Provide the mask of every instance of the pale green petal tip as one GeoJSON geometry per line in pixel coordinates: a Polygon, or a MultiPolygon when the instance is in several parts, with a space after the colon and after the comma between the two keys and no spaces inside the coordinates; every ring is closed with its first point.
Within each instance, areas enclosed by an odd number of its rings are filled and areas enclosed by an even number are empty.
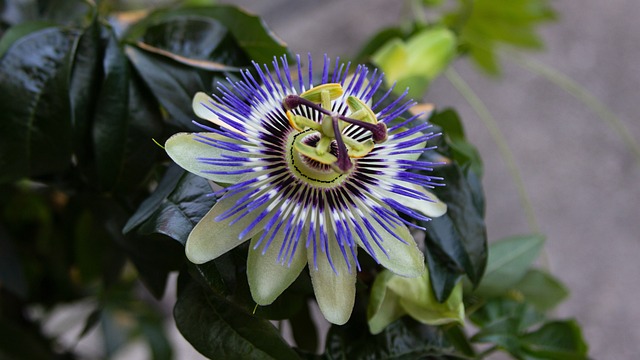
{"type": "Polygon", "coordinates": [[[307,262],[306,248],[302,247],[297,249],[290,264],[287,262],[283,264],[277,261],[279,250],[278,246],[270,246],[264,255],[261,248],[254,249],[256,242],[255,237],[251,243],[247,263],[247,276],[252,297],[257,304],[261,306],[265,306],[270,304],[288,288],[297,278],[307,262]]]}
{"type": "Polygon", "coordinates": [[[192,101],[192,107],[195,114],[200,118],[214,122],[218,121],[218,116],[216,115],[204,105],[213,103],[213,99],[204,92],[199,92],[195,94],[195,95],[192,101]]]}
{"type": "Polygon", "coordinates": [[[200,175],[202,165],[197,162],[196,155],[203,144],[195,141],[193,133],[177,133],[169,138],[165,143],[165,150],[171,159],[177,164],[184,169],[195,174],[200,175]]]}
{"type": "Polygon", "coordinates": [[[350,273],[344,271],[336,275],[331,269],[326,269],[315,270],[310,266],[309,270],[311,275],[314,291],[319,308],[326,320],[333,324],[342,325],[348,321],[351,315],[355,301],[355,292],[356,274],[354,270],[350,273]]]}
{"type": "Polygon", "coordinates": [[[185,255],[189,261],[195,264],[202,264],[214,259],[218,256],[218,254],[208,251],[209,247],[205,246],[205,242],[210,241],[209,239],[195,239],[195,237],[190,235],[185,245],[185,255]]]}

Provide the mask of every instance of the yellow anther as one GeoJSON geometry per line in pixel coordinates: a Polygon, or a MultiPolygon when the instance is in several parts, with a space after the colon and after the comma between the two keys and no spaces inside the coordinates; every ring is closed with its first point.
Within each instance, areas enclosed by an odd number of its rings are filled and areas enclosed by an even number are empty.
{"type": "Polygon", "coordinates": [[[311,101],[315,103],[322,103],[322,91],[328,91],[330,100],[334,100],[340,97],[344,93],[342,86],[338,83],[327,83],[315,87],[306,91],[299,95],[301,97],[307,100],[311,101]]]}
{"type": "Polygon", "coordinates": [[[358,98],[353,96],[349,96],[346,101],[348,106],[352,112],[349,117],[366,122],[374,124],[378,122],[374,112],[363,102],[358,98]]]}

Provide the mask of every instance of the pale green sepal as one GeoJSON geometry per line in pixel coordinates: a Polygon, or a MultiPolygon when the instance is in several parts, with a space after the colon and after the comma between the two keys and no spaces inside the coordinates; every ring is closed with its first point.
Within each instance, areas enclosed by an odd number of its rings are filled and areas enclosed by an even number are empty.
{"type": "Polygon", "coordinates": [[[387,86],[397,82],[396,91],[400,92],[404,91],[407,85],[411,86],[409,90],[409,97],[420,98],[431,81],[439,75],[449,64],[453,59],[456,53],[456,38],[454,33],[445,28],[427,28],[411,37],[406,43],[397,38],[390,40],[372,55],[372,61],[385,72],[387,86]]]}
{"type": "Polygon", "coordinates": [[[391,198],[396,201],[405,206],[418,211],[423,214],[431,218],[436,218],[445,214],[447,210],[447,205],[434,194],[428,191],[421,186],[416,184],[405,184],[403,185],[417,191],[430,198],[433,201],[421,200],[387,191],[381,189],[377,189],[386,196],[391,198]]]}
{"type": "Polygon", "coordinates": [[[383,331],[385,327],[406,313],[399,304],[400,297],[392,291],[387,291],[387,282],[394,276],[392,272],[385,270],[378,274],[372,286],[370,296],[367,312],[368,325],[371,333],[375,335],[383,331]]]}
{"type": "Polygon", "coordinates": [[[413,278],[406,278],[398,276],[384,269],[376,278],[373,285],[367,312],[368,324],[372,334],[380,333],[385,327],[403,315],[407,314],[418,321],[430,325],[440,325],[455,322],[464,325],[464,306],[462,300],[462,282],[458,283],[454,288],[449,298],[443,303],[438,303],[432,292],[428,272],[419,277],[413,278]]]}
{"type": "Polygon", "coordinates": [[[407,278],[395,276],[389,280],[387,284],[390,290],[397,294],[399,297],[400,306],[412,317],[418,321],[430,325],[440,325],[455,322],[460,324],[464,324],[464,305],[462,299],[462,282],[458,282],[445,302],[439,303],[432,291],[428,271],[423,276],[416,278],[407,278]]]}
{"type": "MultiPolygon", "coordinates": [[[[206,158],[221,159],[222,155],[237,156],[236,153],[205,144],[196,140],[196,133],[178,133],[169,138],[165,144],[165,149],[170,158],[181,167],[192,173],[205,178],[218,182],[230,184],[239,182],[245,174],[209,174],[204,171],[229,171],[230,168],[226,166],[219,166],[202,163],[198,158],[206,158]]],[[[212,133],[199,133],[209,138],[230,142],[228,138],[212,133]]],[[[247,167],[237,167],[232,170],[239,170],[247,167]]]]}
{"type": "Polygon", "coordinates": [[[378,66],[385,74],[385,80],[389,86],[401,78],[407,70],[405,69],[408,55],[408,51],[403,41],[399,38],[395,38],[390,40],[377,50],[372,56],[372,62],[378,66]]]}
{"type": "MultiPolygon", "coordinates": [[[[406,242],[405,244],[388,232],[381,226],[372,217],[368,216],[367,219],[382,239],[381,246],[386,250],[386,255],[374,241],[369,233],[365,230],[368,242],[380,264],[394,273],[401,276],[408,277],[417,277],[423,275],[425,271],[424,255],[418,247],[409,230],[404,224],[397,224],[395,228],[392,228],[393,232],[406,242]]],[[[362,248],[373,257],[374,257],[365,246],[362,239],[355,237],[357,243],[362,248]]]]}
{"type": "Polygon", "coordinates": [[[284,240],[284,232],[281,228],[264,255],[262,253],[263,247],[254,248],[258,242],[258,237],[254,237],[251,241],[247,262],[247,273],[250,290],[254,300],[258,305],[265,306],[270,304],[287,288],[295,281],[304,267],[307,263],[306,249],[303,243],[298,245],[290,264],[286,258],[284,264],[278,261],[278,255],[280,250],[280,246],[284,240]]]}
{"type": "Polygon", "coordinates": [[[315,87],[300,94],[300,97],[315,103],[322,103],[322,91],[328,91],[330,99],[334,100],[340,97],[344,93],[342,86],[338,83],[327,83],[315,87]]]}
{"type": "Polygon", "coordinates": [[[349,271],[334,234],[330,231],[328,241],[332,260],[337,272],[334,272],[327,259],[327,256],[318,249],[317,262],[318,270],[314,269],[313,249],[307,249],[307,257],[309,265],[309,270],[315,295],[320,309],[325,318],[330,322],[337,325],[342,325],[346,323],[350,317],[354,305],[355,299],[356,268],[355,261],[352,257],[349,250],[347,250],[349,260],[351,267],[351,271],[349,271]]]}
{"type": "MultiPolygon", "coordinates": [[[[185,247],[185,252],[188,259],[192,262],[198,264],[204,263],[214,259],[241,244],[258,233],[262,227],[262,222],[255,226],[254,231],[248,233],[243,238],[239,238],[239,234],[255,219],[251,216],[245,216],[233,224],[229,224],[237,217],[235,216],[219,221],[214,220],[220,215],[231,209],[244,194],[243,192],[232,196],[222,197],[212,208],[198,223],[191,232],[188,237],[185,247]]],[[[271,203],[267,202],[255,210],[258,214],[271,203]]]]}
{"type": "Polygon", "coordinates": [[[216,103],[210,96],[203,92],[199,92],[194,95],[192,102],[192,107],[194,112],[198,117],[209,121],[223,128],[228,130],[242,135],[246,135],[246,134],[233,127],[229,125],[223,121],[214,113],[209,109],[213,107],[212,104],[216,103]]]}

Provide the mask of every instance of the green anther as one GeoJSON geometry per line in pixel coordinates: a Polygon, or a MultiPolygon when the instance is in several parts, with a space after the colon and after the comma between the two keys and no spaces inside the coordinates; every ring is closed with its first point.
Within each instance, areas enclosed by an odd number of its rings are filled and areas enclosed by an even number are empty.
{"type": "Polygon", "coordinates": [[[370,139],[369,139],[362,143],[345,136],[343,139],[345,143],[349,148],[348,153],[349,157],[354,158],[361,158],[365,156],[371,152],[376,144],[370,139]]]}
{"type": "Polygon", "coordinates": [[[349,96],[346,101],[348,106],[352,112],[352,113],[349,117],[366,122],[374,124],[378,122],[374,112],[363,102],[358,98],[353,96],[349,96]]]}
{"type": "Polygon", "coordinates": [[[335,138],[335,134],[333,128],[333,120],[331,116],[325,115],[322,120],[321,123],[321,128],[320,132],[324,135],[331,138],[335,138]]]}
{"type": "Polygon", "coordinates": [[[321,124],[303,116],[293,114],[291,111],[287,111],[286,115],[292,127],[299,131],[304,131],[307,127],[318,131],[321,129],[321,124]]]}
{"type": "Polygon", "coordinates": [[[326,165],[334,164],[338,160],[337,157],[327,152],[321,155],[316,151],[316,148],[310,146],[303,143],[298,138],[293,145],[295,150],[300,154],[326,165]]]}
{"type": "Polygon", "coordinates": [[[302,93],[300,97],[315,103],[322,103],[322,91],[328,91],[330,100],[334,100],[340,97],[343,93],[342,86],[338,83],[328,83],[317,86],[302,93]]]}
{"type": "Polygon", "coordinates": [[[333,139],[329,137],[325,136],[321,136],[321,137],[316,146],[316,153],[321,156],[325,154],[329,151],[331,143],[333,139]]]}
{"type": "Polygon", "coordinates": [[[331,96],[329,90],[322,90],[321,93],[321,106],[325,109],[331,111],[331,96]]]}

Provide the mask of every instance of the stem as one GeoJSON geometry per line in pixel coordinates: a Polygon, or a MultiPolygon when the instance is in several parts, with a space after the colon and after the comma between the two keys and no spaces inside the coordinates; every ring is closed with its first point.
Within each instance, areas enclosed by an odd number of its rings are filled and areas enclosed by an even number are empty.
{"type": "Polygon", "coordinates": [[[482,121],[499,149],[500,153],[517,188],[519,197],[525,213],[529,227],[535,233],[540,233],[540,229],[530,200],[525,188],[523,180],[513,155],[509,147],[503,134],[499,128],[496,121],[489,111],[486,106],[469,86],[451,66],[445,73],[446,77],[471,106],[478,116],[482,121]]]}
{"type": "Polygon", "coordinates": [[[564,74],[555,69],[534,60],[526,58],[512,51],[505,51],[509,58],[513,59],[517,64],[533,73],[540,75],[564,90],[585,105],[599,117],[612,129],[619,135],[625,144],[633,154],[639,166],[640,164],[640,146],[635,140],[624,124],[613,112],[579,84],[564,74]]]}

